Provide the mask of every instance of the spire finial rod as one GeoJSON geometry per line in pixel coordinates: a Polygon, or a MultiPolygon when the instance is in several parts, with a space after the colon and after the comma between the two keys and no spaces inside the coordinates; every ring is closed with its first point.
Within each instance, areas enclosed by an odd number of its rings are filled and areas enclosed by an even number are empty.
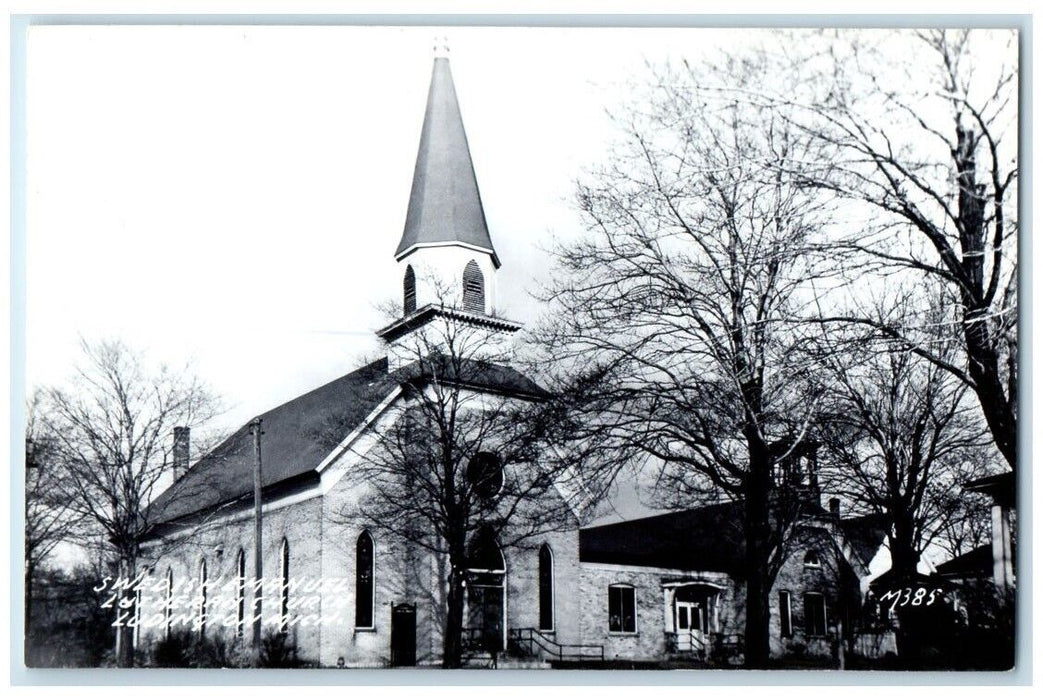
{"type": "Polygon", "coordinates": [[[434,48],[434,57],[437,58],[441,57],[448,58],[450,49],[449,48],[447,36],[443,35],[440,37],[435,37],[434,48]]]}

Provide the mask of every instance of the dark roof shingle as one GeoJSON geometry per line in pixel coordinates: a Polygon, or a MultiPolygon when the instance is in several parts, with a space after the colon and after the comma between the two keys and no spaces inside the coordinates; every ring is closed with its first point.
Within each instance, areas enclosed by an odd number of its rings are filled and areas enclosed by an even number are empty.
{"type": "Polygon", "coordinates": [[[585,528],[580,531],[580,560],[585,562],[735,573],[741,571],[745,547],[742,532],[743,503],[730,502],[607,525],[585,528]]]}
{"type": "MultiPolygon", "coordinates": [[[[329,434],[334,430],[334,424],[356,425],[384,399],[396,385],[395,378],[387,372],[387,359],[381,359],[352,372],[262,414],[262,481],[266,487],[315,469],[336,443],[330,444],[329,434]]],[[[241,427],[213,450],[197,462],[174,484],[156,499],[150,509],[150,519],[156,523],[170,521],[235,499],[252,492],[254,451],[249,424],[241,427]]]]}
{"type": "Polygon", "coordinates": [[[986,544],[973,549],[966,553],[945,562],[937,566],[935,572],[938,576],[949,577],[963,577],[967,576],[987,578],[993,576],[993,557],[991,544],[986,544]]]}
{"type": "MultiPolygon", "coordinates": [[[[739,575],[744,568],[745,543],[743,533],[743,503],[728,502],[606,525],[581,529],[580,535],[580,560],[586,562],[641,566],[703,571],[720,571],[739,575]]],[[[879,516],[865,516],[839,521],[845,537],[866,565],[887,533],[881,528],[879,516]]],[[[824,517],[825,513],[820,507],[810,506],[806,514],[818,518],[824,517]]]]}
{"type": "Polygon", "coordinates": [[[868,566],[879,550],[888,532],[888,520],[886,514],[870,514],[841,520],[840,525],[844,537],[864,565],[868,566]]]}
{"type": "MultiPolygon", "coordinates": [[[[485,390],[535,397],[545,396],[544,389],[512,367],[474,360],[452,363],[432,355],[422,362],[415,362],[389,373],[387,359],[382,358],[262,414],[262,481],[265,489],[307,475],[395,389],[405,383],[422,384],[436,377],[485,390]]],[[[248,496],[253,490],[253,442],[248,424],[241,427],[196,463],[184,475],[152,503],[149,518],[153,524],[166,523],[248,496]]]]}

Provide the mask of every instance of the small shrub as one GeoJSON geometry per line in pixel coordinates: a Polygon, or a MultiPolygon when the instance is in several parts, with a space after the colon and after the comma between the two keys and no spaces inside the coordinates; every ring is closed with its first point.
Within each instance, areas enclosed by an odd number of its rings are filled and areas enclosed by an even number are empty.
{"type": "Polygon", "coordinates": [[[261,640],[261,648],[258,660],[259,668],[292,668],[298,665],[296,650],[287,633],[268,631],[261,640]]]}
{"type": "Polygon", "coordinates": [[[224,637],[206,637],[197,641],[192,649],[191,666],[198,668],[240,668],[252,666],[249,654],[240,640],[229,641],[224,637]]]}
{"type": "Polygon", "coordinates": [[[157,667],[182,668],[191,666],[192,650],[195,643],[195,634],[188,630],[182,629],[172,630],[166,637],[156,643],[153,653],[153,662],[157,667]]]}

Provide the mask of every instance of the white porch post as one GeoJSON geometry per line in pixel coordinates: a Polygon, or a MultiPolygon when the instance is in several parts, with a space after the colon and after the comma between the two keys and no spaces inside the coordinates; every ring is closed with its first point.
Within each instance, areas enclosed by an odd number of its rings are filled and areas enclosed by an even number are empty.
{"type": "Polygon", "coordinates": [[[676,632],[673,610],[676,588],[664,588],[664,630],[668,633],[676,632]]]}
{"type": "Polygon", "coordinates": [[[1011,526],[1009,508],[997,503],[992,506],[992,550],[994,566],[994,583],[997,588],[1004,591],[1014,586],[1014,578],[1012,555],[1011,526]]]}

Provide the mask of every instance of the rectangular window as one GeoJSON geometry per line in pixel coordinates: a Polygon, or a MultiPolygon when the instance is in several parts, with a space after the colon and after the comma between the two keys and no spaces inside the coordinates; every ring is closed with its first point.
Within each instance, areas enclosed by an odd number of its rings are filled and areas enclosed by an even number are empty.
{"type": "Polygon", "coordinates": [[[779,598],[780,629],[782,638],[791,638],[793,633],[792,626],[791,595],[789,591],[779,591],[779,598]]]}
{"type": "Polygon", "coordinates": [[[635,597],[635,590],[632,586],[618,585],[609,586],[609,631],[614,632],[636,632],[635,597]]]}
{"type": "Polygon", "coordinates": [[[805,629],[807,636],[825,636],[826,632],[826,606],[824,596],[820,593],[804,593],[804,607],[805,629]]]}

